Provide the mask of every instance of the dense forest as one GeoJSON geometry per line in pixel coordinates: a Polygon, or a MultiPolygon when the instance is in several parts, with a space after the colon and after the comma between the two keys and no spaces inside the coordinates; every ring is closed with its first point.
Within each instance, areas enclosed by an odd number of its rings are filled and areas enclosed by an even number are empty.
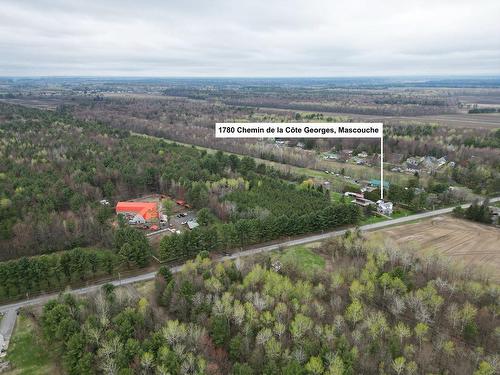
{"type": "Polygon", "coordinates": [[[349,233],[345,236],[328,241],[316,249],[332,266],[310,272],[297,263],[278,264],[271,256],[214,264],[203,254],[186,264],[181,272],[173,275],[164,267],[157,275],[155,297],[139,298],[124,290],[106,286],[97,295],[81,298],[65,295],[47,304],[38,320],[45,340],[60,357],[68,374],[125,374],[329,374],[455,374],[494,375],[498,369],[499,286],[484,280],[474,279],[471,274],[452,267],[448,261],[432,256],[417,259],[409,252],[362,238],[359,233],[349,233]]]}
{"type": "MultiPolygon", "coordinates": [[[[377,155],[379,151],[378,142],[362,139],[308,139],[303,149],[295,147],[276,148],[272,142],[258,142],[254,139],[215,139],[213,128],[214,122],[237,121],[295,122],[293,121],[332,122],[366,121],[366,118],[357,119],[355,115],[345,116],[330,116],[315,112],[323,109],[308,109],[308,106],[299,105],[297,110],[283,110],[279,103],[274,104],[282,110],[245,107],[242,103],[223,104],[217,102],[171,98],[107,98],[97,102],[86,99],[78,101],[79,105],[61,108],[64,112],[69,111],[77,117],[91,121],[98,120],[117,128],[171,139],[179,141],[298,166],[323,170],[330,168],[330,162],[318,158],[317,151],[324,151],[332,149],[351,149],[355,153],[363,151],[377,155]],[[312,113],[302,112],[306,110],[316,111],[312,113]]],[[[498,130],[472,126],[464,127],[443,126],[431,121],[427,121],[417,118],[410,120],[388,118],[384,120],[385,143],[384,150],[385,160],[389,163],[400,164],[409,157],[420,156],[446,157],[447,161],[456,162],[456,168],[446,168],[438,173],[450,184],[461,184],[481,194],[497,193],[500,185],[500,150],[498,140],[500,134],[498,130]]],[[[402,175],[386,173],[386,177],[396,182],[402,175]]],[[[362,178],[366,179],[375,178],[376,170],[371,176],[368,168],[362,178]]],[[[378,165],[379,156],[369,159],[373,165],[378,165]]],[[[419,111],[425,111],[427,107],[416,105],[419,111]]],[[[357,92],[357,96],[363,97],[363,93],[357,92]]]]}
{"type": "Polygon", "coordinates": [[[134,135],[98,123],[78,120],[63,114],[0,104],[0,151],[5,161],[0,167],[0,247],[0,260],[12,260],[0,264],[0,299],[10,299],[51,290],[103,276],[114,276],[119,270],[147,266],[152,251],[144,235],[115,220],[113,206],[116,201],[151,193],[169,194],[187,201],[206,215],[206,220],[200,219],[201,227],[178,235],[167,236],[162,240],[159,255],[163,260],[178,260],[196,256],[199,252],[234,248],[280,238],[328,229],[341,225],[357,223],[361,217],[356,205],[331,203],[328,191],[306,184],[297,184],[303,177],[277,171],[248,157],[242,158],[220,152],[213,153],[148,137],[134,135]],[[99,202],[104,198],[111,202],[110,207],[99,202]],[[86,247],[98,247],[106,250],[97,250],[86,247]]]}
{"type": "Polygon", "coordinates": [[[112,249],[88,248],[77,248],[60,252],[29,257],[25,257],[0,263],[0,301],[22,298],[30,295],[61,290],[70,285],[81,286],[84,282],[98,278],[116,278],[122,272],[147,266],[150,262],[150,257],[152,250],[150,243],[142,232],[123,226],[115,231],[112,249]]]}
{"type": "Polygon", "coordinates": [[[298,188],[294,185],[279,180],[261,179],[251,183],[248,190],[231,192],[224,197],[224,200],[236,203],[236,209],[235,216],[241,217],[247,216],[249,213],[259,209],[262,211],[261,215],[266,215],[266,211],[275,215],[294,215],[314,212],[320,210],[330,203],[330,198],[328,189],[323,192],[321,184],[318,190],[309,188],[305,183],[303,188],[298,188]]]}
{"type": "Polygon", "coordinates": [[[98,203],[103,197],[113,203],[121,199],[128,199],[152,192],[170,193],[181,198],[186,198],[196,207],[202,207],[208,204],[207,182],[217,181],[222,178],[257,173],[275,177],[294,178],[262,165],[256,165],[253,159],[226,155],[221,153],[212,154],[190,147],[182,146],[155,139],[133,135],[126,131],[120,131],[98,123],[76,120],[69,116],[56,113],[0,104],[0,155],[2,159],[0,170],[0,260],[84,246],[111,247],[113,235],[108,219],[113,215],[113,209],[98,203]]]}

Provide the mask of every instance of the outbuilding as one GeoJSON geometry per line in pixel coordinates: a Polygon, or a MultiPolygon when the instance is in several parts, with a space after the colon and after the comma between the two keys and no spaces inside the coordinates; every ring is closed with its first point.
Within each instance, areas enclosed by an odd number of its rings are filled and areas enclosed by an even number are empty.
{"type": "Polygon", "coordinates": [[[199,226],[199,224],[194,220],[189,220],[191,221],[187,221],[187,223],[186,223],[189,229],[191,230],[199,226]]]}
{"type": "Polygon", "coordinates": [[[153,202],[118,202],[115,209],[117,214],[128,215],[133,215],[133,219],[130,220],[136,220],[135,224],[136,223],[141,223],[141,218],[145,221],[149,221],[154,220],[159,218],[158,209],[157,203],[153,202]]]}

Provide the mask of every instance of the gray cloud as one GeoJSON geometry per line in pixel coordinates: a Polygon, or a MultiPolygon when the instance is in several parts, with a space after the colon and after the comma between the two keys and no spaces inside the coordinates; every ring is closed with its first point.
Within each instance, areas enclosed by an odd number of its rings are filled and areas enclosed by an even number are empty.
{"type": "Polygon", "coordinates": [[[241,0],[164,0],[109,0],[91,1],[63,0],[3,0],[0,5],[0,75],[123,75],[146,76],[318,76],[456,74],[500,74],[500,2],[496,0],[465,1],[461,0],[417,0],[412,2],[391,0],[241,0]]]}

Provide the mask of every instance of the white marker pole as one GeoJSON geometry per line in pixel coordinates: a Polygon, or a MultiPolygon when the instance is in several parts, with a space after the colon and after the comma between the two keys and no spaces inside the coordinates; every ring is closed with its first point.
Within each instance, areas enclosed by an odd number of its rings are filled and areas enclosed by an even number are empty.
{"type": "Polygon", "coordinates": [[[380,155],[381,155],[380,165],[381,183],[381,200],[385,199],[384,198],[384,181],[383,162],[384,157],[383,144],[383,130],[380,139],[380,143],[381,151],[380,155]]]}

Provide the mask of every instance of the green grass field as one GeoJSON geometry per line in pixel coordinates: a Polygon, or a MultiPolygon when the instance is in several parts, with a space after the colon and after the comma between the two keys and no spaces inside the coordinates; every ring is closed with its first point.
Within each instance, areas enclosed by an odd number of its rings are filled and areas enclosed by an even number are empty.
{"type": "MultiPolygon", "coordinates": [[[[372,224],[377,223],[382,221],[386,221],[391,220],[382,216],[374,215],[366,218],[362,220],[359,224],[360,226],[363,225],[372,224]]],[[[403,208],[398,208],[393,214],[390,218],[395,219],[408,216],[413,214],[415,213],[411,211],[403,208]]]]}
{"type": "Polygon", "coordinates": [[[51,353],[47,350],[47,346],[43,343],[41,343],[35,330],[34,324],[32,320],[20,314],[17,321],[13,335],[11,339],[6,359],[11,363],[11,370],[5,373],[9,375],[32,375],[55,374],[59,373],[53,364],[51,353]]]}
{"type": "Polygon", "coordinates": [[[380,222],[390,220],[386,218],[381,216],[368,216],[370,217],[366,217],[360,221],[359,225],[361,226],[369,224],[372,224],[380,222]]]}
{"type": "Polygon", "coordinates": [[[278,259],[285,265],[287,264],[296,266],[299,270],[303,272],[312,273],[319,269],[323,269],[325,266],[325,259],[306,246],[297,246],[288,249],[279,255],[278,259]]]}

